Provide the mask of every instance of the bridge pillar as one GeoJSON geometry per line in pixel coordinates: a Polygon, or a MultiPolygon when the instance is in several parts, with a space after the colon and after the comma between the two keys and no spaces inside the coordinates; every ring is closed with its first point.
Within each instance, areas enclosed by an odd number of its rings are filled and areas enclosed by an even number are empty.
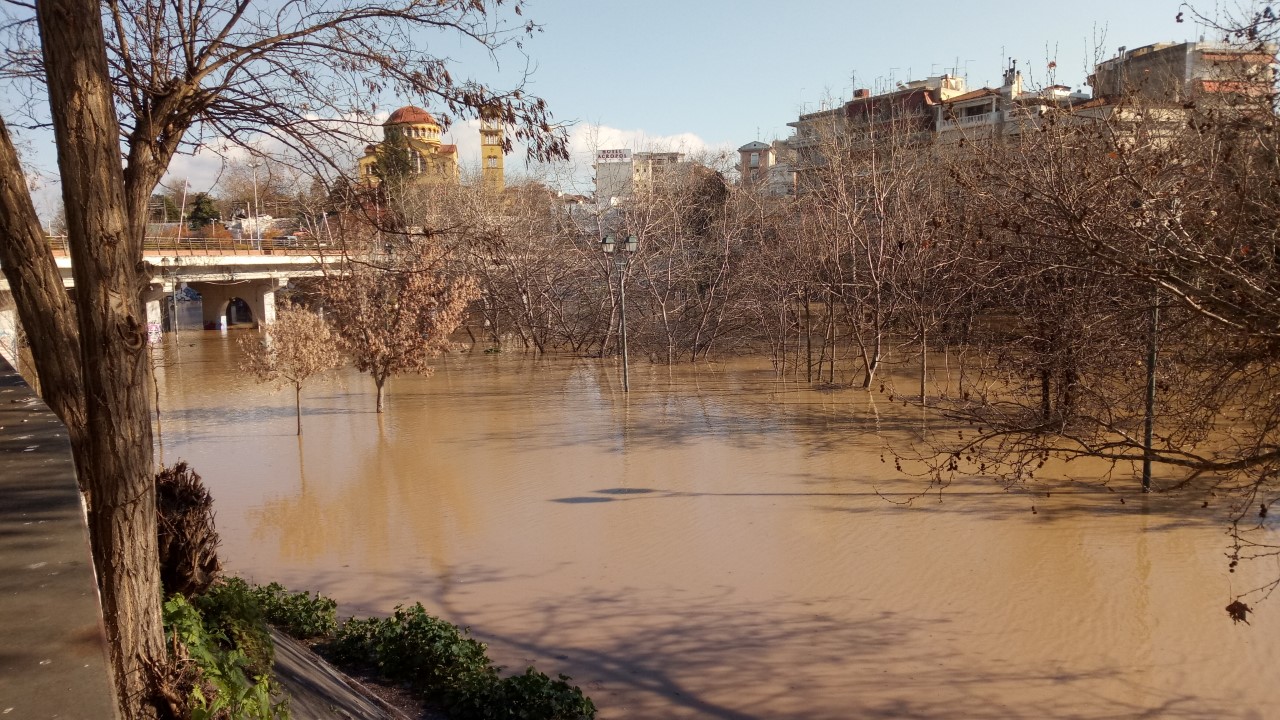
{"type": "Polygon", "coordinates": [[[157,344],[161,342],[164,329],[164,304],[169,301],[169,292],[162,286],[158,287],[153,286],[143,292],[142,298],[145,308],[148,340],[149,344],[157,344]]]}
{"type": "Polygon", "coordinates": [[[287,278],[271,278],[250,283],[250,289],[244,298],[249,305],[254,317],[257,327],[261,327],[273,324],[276,320],[275,297],[275,292],[287,284],[287,278]]]}
{"type": "Polygon", "coordinates": [[[227,320],[226,313],[228,304],[233,296],[233,290],[235,286],[229,286],[209,283],[193,282],[188,285],[201,294],[203,327],[207,330],[227,330],[227,320]]]}

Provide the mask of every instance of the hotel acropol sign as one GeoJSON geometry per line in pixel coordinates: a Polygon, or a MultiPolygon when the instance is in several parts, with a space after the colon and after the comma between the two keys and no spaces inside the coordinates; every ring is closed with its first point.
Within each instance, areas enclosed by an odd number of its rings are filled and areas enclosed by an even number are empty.
{"type": "Polygon", "coordinates": [[[629,149],[605,149],[597,151],[596,160],[598,163],[621,162],[630,162],[632,158],[632,151],[629,149]]]}

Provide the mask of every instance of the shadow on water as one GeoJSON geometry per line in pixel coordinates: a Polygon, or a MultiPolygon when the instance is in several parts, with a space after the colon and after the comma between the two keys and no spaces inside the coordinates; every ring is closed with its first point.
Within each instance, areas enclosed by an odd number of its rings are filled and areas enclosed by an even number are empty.
{"type": "MultiPolygon", "coordinates": [[[[592,495],[549,498],[549,502],[574,505],[642,501],[678,501],[698,498],[743,499],[766,498],[859,501],[856,505],[813,504],[812,509],[838,514],[875,516],[886,512],[911,511],[961,514],[985,520],[1016,520],[1046,524],[1115,518],[1132,518],[1136,528],[1140,518],[1145,532],[1179,531],[1194,527],[1226,527],[1226,517],[1217,506],[1204,507],[1199,498],[1192,500],[1171,495],[1116,492],[1104,487],[1058,483],[1045,483],[1000,491],[994,480],[982,478],[967,478],[953,482],[948,488],[930,492],[863,489],[812,491],[759,491],[719,492],[672,490],[656,488],[607,488],[593,491],[592,495]]],[[[865,486],[870,482],[824,478],[808,481],[829,488],[834,481],[865,486]]]]}
{"type": "MultiPolygon", "coordinates": [[[[943,665],[922,639],[946,632],[959,617],[925,618],[891,608],[859,608],[860,598],[784,596],[766,605],[739,600],[730,586],[695,594],[676,591],[660,601],[622,588],[543,600],[522,599],[505,606],[501,626],[522,628],[518,633],[490,634],[493,616],[475,617],[457,590],[487,583],[502,584],[512,579],[489,569],[455,569],[429,586],[412,587],[402,575],[365,573],[361,581],[372,587],[396,588],[457,625],[475,627],[474,635],[498,651],[550,674],[566,672],[597,702],[602,716],[719,718],[725,720],[768,718],[827,720],[855,718],[1120,720],[1130,718],[1203,718],[1236,716],[1229,698],[1175,693],[1152,699],[1137,665],[1100,662],[1085,670],[1007,665],[993,671],[988,663],[934,673],[927,669],[943,665]],[[1011,689],[1038,691],[1039,700],[1022,708],[1008,702],[1011,689]],[[776,663],[779,648],[802,649],[804,661],[783,668],[776,663]],[[821,610],[833,607],[850,608],[838,617],[821,610]],[[582,635],[589,628],[589,643],[568,640],[582,635]]],[[[351,582],[350,576],[317,577],[317,591],[351,582]]],[[[412,602],[393,592],[383,602],[412,602]]]]}

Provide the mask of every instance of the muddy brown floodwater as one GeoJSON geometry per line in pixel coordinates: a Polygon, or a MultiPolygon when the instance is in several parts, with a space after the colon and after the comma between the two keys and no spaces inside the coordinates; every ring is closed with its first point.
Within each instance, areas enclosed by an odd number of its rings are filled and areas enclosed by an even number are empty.
{"type": "Polygon", "coordinates": [[[385,416],[375,414],[372,381],[347,369],[304,390],[304,437],[295,437],[291,391],[274,393],[241,375],[234,337],[188,330],[165,348],[172,365],[161,370],[164,458],[189,460],[215,496],[224,563],[234,573],[333,596],[343,615],[389,613],[396,605],[421,601],[432,612],[472,629],[504,667],[568,673],[597,701],[601,718],[1279,718],[1280,597],[1261,604],[1250,625],[1233,625],[1223,609],[1233,595],[1280,572],[1274,561],[1227,574],[1222,508],[1136,494],[1130,481],[1116,480],[1115,493],[1061,480],[1048,498],[976,480],[906,506],[892,504],[920,490],[881,459],[885,443],[907,443],[921,431],[919,415],[857,391],[824,393],[776,379],[765,361],[705,368],[634,366],[630,397],[622,395],[615,364],[586,359],[472,354],[441,358],[434,377],[392,379],[385,416]]]}

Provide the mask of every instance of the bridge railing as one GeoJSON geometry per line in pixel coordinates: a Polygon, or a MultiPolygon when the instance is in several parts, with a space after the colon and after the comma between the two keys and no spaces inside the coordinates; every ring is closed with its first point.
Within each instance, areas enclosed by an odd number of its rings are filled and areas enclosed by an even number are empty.
{"type": "MultiPolygon", "coordinates": [[[[319,253],[332,254],[334,250],[328,242],[310,238],[301,238],[293,236],[258,239],[209,238],[189,237],[157,237],[149,236],[144,239],[143,253],[160,253],[177,256],[249,255],[314,255],[319,253]]],[[[69,256],[69,246],[66,236],[49,236],[47,240],[55,255],[69,256]]]]}

